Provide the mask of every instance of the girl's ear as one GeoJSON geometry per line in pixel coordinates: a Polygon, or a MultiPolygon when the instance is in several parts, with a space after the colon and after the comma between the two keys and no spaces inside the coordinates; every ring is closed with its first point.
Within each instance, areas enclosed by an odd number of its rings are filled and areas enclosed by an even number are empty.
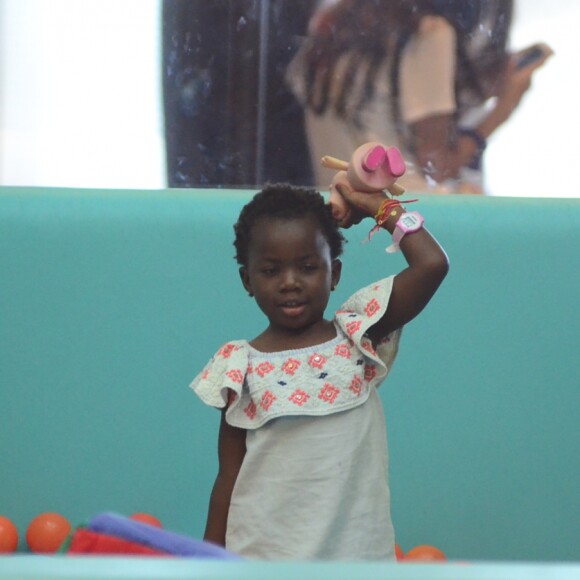
{"type": "Polygon", "coordinates": [[[338,259],[333,259],[331,267],[331,290],[334,290],[340,281],[342,268],[342,262],[338,259]]]}
{"type": "Polygon", "coordinates": [[[247,269],[245,266],[243,266],[239,268],[239,274],[243,285],[245,289],[248,293],[250,297],[253,297],[253,292],[251,286],[247,269]]]}

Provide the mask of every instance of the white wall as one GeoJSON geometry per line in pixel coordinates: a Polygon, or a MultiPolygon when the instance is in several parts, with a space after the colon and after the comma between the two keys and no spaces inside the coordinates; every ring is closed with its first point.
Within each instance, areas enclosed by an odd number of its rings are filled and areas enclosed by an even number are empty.
{"type": "Polygon", "coordinates": [[[516,15],[511,37],[513,50],[518,49],[539,41],[547,42],[557,53],[534,76],[533,84],[521,105],[509,121],[492,136],[486,154],[487,183],[492,195],[543,197],[580,197],[580,180],[576,177],[579,164],[580,143],[577,138],[580,127],[580,62],[580,2],[573,0],[516,0],[516,15]]]}
{"type": "Polygon", "coordinates": [[[160,0],[0,0],[0,184],[82,187],[156,188],[165,186],[164,151],[160,79],[160,0]]]}

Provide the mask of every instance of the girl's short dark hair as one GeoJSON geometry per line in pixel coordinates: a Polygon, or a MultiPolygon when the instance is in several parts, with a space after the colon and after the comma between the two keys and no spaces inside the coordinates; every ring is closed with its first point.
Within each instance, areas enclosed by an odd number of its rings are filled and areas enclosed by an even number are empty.
{"type": "Polygon", "coordinates": [[[313,216],[319,224],[321,230],[329,245],[332,259],[336,258],[342,254],[345,239],[340,230],[337,222],[332,215],[330,207],[326,204],[322,195],[314,189],[295,186],[283,183],[268,184],[244,206],[234,227],[235,236],[234,245],[236,251],[235,258],[240,265],[247,266],[248,248],[251,238],[251,231],[256,222],[261,218],[296,219],[313,216]]]}

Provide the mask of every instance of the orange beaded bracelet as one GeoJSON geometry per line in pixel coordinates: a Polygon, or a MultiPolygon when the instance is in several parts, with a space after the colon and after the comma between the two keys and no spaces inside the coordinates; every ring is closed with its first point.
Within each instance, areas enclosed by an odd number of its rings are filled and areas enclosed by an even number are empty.
{"type": "Polygon", "coordinates": [[[395,199],[387,198],[381,204],[374,217],[376,222],[379,227],[383,225],[387,219],[388,215],[392,208],[401,207],[400,201],[395,199]]]}
{"type": "MultiPolygon", "coordinates": [[[[397,215],[395,208],[400,208],[404,209],[399,200],[390,198],[386,198],[381,204],[374,217],[376,224],[370,231],[368,238],[369,240],[376,232],[380,230],[383,225],[387,220],[389,216],[395,217],[397,215]]],[[[418,199],[411,200],[405,200],[405,203],[410,203],[418,201],[418,199]]]]}

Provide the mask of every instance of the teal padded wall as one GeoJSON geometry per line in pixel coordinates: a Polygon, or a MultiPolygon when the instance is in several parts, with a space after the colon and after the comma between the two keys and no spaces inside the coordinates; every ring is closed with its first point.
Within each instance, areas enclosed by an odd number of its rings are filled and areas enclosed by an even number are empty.
{"type": "MultiPolygon", "coordinates": [[[[203,533],[208,495],[215,475],[218,412],[201,405],[187,385],[223,341],[252,337],[263,329],[262,315],[242,290],[233,258],[232,224],[251,191],[179,190],[157,192],[0,188],[0,513],[13,519],[22,532],[37,513],[57,510],[76,524],[102,511],[147,511],[160,517],[167,528],[198,537],[203,533]]],[[[389,428],[393,509],[398,541],[405,549],[422,542],[438,545],[453,559],[492,560],[580,560],[577,486],[580,479],[580,402],[578,373],[580,202],[569,199],[518,199],[459,196],[422,196],[414,206],[450,255],[451,273],[429,307],[405,329],[400,354],[390,378],[381,389],[389,428]]],[[[348,230],[342,282],[330,301],[333,309],[356,288],[404,268],[402,257],[384,253],[389,237],[382,232],[364,244],[370,224],[348,230]]]]}

